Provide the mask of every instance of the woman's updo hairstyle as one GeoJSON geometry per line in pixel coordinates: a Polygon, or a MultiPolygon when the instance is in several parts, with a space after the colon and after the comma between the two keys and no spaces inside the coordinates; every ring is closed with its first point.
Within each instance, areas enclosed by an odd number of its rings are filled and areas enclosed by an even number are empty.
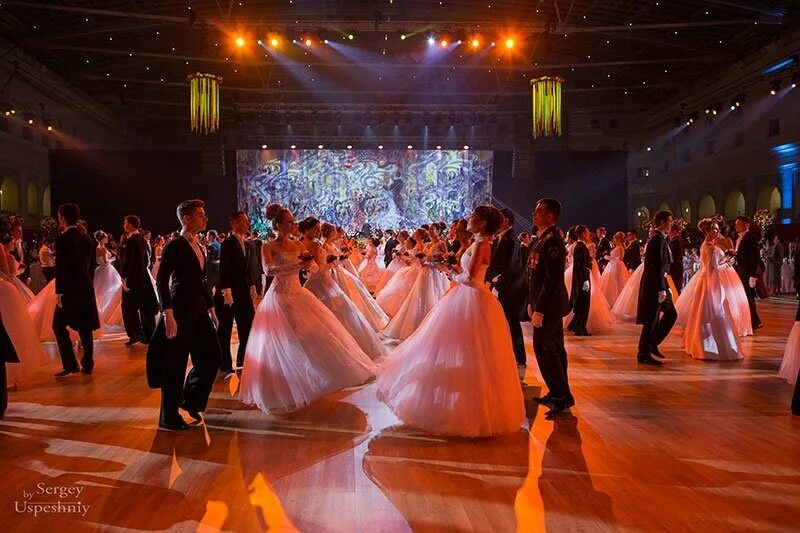
{"type": "Polygon", "coordinates": [[[568,241],[573,242],[578,241],[577,236],[576,229],[577,231],[577,226],[572,226],[567,230],[566,237],[568,241]]]}
{"type": "Polygon", "coordinates": [[[484,221],[486,225],[485,230],[486,234],[493,234],[497,232],[501,226],[503,221],[503,217],[499,210],[490,205],[480,205],[474,208],[474,214],[480,219],[484,221]]]}
{"type": "Polygon", "coordinates": [[[275,224],[281,224],[283,221],[285,216],[291,212],[280,204],[276,203],[270,203],[266,209],[266,218],[271,221],[275,224]]]}
{"type": "Polygon", "coordinates": [[[618,241],[621,243],[624,243],[625,237],[625,233],[621,231],[619,231],[614,234],[613,239],[615,242],[618,241]]]}
{"type": "Polygon", "coordinates": [[[376,237],[372,237],[371,240],[372,245],[376,247],[378,247],[380,244],[380,239],[376,237]]]}
{"type": "Polygon", "coordinates": [[[414,233],[414,238],[416,242],[423,242],[428,239],[429,239],[429,234],[427,230],[423,227],[419,227],[414,233]]]}
{"type": "Polygon", "coordinates": [[[585,225],[578,225],[574,227],[575,240],[580,240],[587,231],[588,233],[588,227],[585,225]]]}
{"type": "Polygon", "coordinates": [[[328,238],[329,237],[334,233],[336,232],[336,227],[331,224],[326,222],[322,224],[321,229],[321,233],[324,238],[328,238]]]}
{"type": "Polygon", "coordinates": [[[699,221],[697,228],[705,234],[710,230],[712,226],[716,221],[712,218],[707,217],[699,221]]]}
{"type": "Polygon", "coordinates": [[[94,234],[94,239],[98,242],[107,237],[107,235],[104,231],[100,230],[96,230],[94,234]]]}
{"type": "Polygon", "coordinates": [[[298,225],[298,229],[300,233],[305,233],[319,224],[319,220],[312,216],[309,216],[301,221],[298,225]]]}

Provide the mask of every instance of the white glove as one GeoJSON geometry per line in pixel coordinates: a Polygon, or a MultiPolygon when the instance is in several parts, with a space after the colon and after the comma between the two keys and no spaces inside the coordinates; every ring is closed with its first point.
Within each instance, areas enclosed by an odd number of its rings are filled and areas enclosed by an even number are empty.
{"type": "Polygon", "coordinates": [[[251,287],[250,285],[250,295],[251,299],[255,300],[257,297],[257,293],[256,288],[253,284],[251,287]]]}
{"type": "Polygon", "coordinates": [[[534,312],[531,319],[532,324],[534,328],[541,328],[543,324],[543,314],[538,312],[534,312]]]}
{"type": "Polygon", "coordinates": [[[667,295],[666,291],[659,291],[658,296],[658,302],[659,304],[663,303],[666,299],[666,295],[667,295]]]}
{"type": "Polygon", "coordinates": [[[582,290],[587,293],[590,289],[590,283],[588,280],[583,282],[582,290]]]}
{"type": "Polygon", "coordinates": [[[224,304],[228,306],[232,306],[234,302],[233,303],[232,293],[231,289],[222,289],[222,292],[224,304]]]}
{"type": "Polygon", "coordinates": [[[212,322],[212,324],[215,330],[217,330],[219,326],[219,321],[215,312],[214,308],[210,308],[208,312],[210,318],[212,322]]]}
{"type": "Polygon", "coordinates": [[[57,296],[56,305],[60,308],[63,306],[62,301],[62,296],[61,294],[57,294],[57,296]]]}
{"type": "Polygon", "coordinates": [[[759,278],[754,277],[750,277],[749,280],[749,287],[751,288],[755,288],[757,283],[757,279],[759,278]]]}

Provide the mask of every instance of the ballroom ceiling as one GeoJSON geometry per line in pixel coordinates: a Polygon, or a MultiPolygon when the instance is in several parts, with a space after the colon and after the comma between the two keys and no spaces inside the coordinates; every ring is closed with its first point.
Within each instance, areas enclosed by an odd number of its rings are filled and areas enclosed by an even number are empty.
{"type": "Polygon", "coordinates": [[[545,74],[564,76],[571,105],[601,110],[639,110],[654,106],[704,74],[729,63],[744,52],[766,44],[780,31],[797,20],[796,3],[789,0],[578,0],[572,1],[416,0],[348,1],[265,0],[217,1],[72,0],[63,2],[4,1],[0,10],[3,35],[134,125],[186,119],[187,74],[198,70],[223,76],[223,108],[230,110],[265,104],[311,104],[496,105],[508,110],[526,108],[530,77],[545,74]]]}

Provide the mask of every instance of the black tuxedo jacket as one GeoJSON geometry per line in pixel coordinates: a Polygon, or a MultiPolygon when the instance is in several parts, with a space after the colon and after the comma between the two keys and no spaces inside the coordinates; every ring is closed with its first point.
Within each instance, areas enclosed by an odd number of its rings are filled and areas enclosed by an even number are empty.
{"type": "Polygon", "coordinates": [[[576,300],[583,290],[583,285],[585,281],[590,281],[590,277],[592,265],[591,260],[591,255],[586,244],[582,242],[578,242],[573,251],[573,260],[572,281],[570,295],[570,305],[574,306],[576,300]]]}
{"type": "Polygon", "coordinates": [[[250,287],[255,286],[250,267],[250,257],[252,253],[252,246],[250,242],[244,241],[244,252],[237,237],[232,234],[221,243],[219,271],[219,281],[217,285],[218,292],[224,289],[230,289],[235,302],[245,299],[250,299],[250,287]]]}
{"type": "Polygon", "coordinates": [[[626,266],[627,270],[634,270],[640,265],[641,261],[641,256],[639,242],[638,240],[626,245],[623,257],[623,261],[626,266]]]}
{"type": "Polygon", "coordinates": [[[22,249],[22,256],[20,256],[15,245],[12,249],[10,253],[18,262],[24,265],[24,271],[19,275],[24,278],[29,277],[30,269],[30,265],[29,248],[27,243],[23,240],[21,241],[22,249]]]}
{"type": "Polygon", "coordinates": [[[68,326],[77,331],[89,329],[96,330],[100,327],[96,302],[93,285],[93,279],[95,259],[95,248],[92,240],[88,235],[82,234],[77,228],[73,227],[68,229],[57,237],[55,243],[56,265],[55,287],[56,293],[62,295],[62,313],[68,326]]]}
{"type": "Polygon", "coordinates": [[[682,281],[683,270],[684,272],[683,261],[685,250],[684,242],[682,237],[678,236],[669,240],[669,248],[672,254],[670,268],[670,274],[677,285],[681,279],[682,281]]]}
{"type": "Polygon", "coordinates": [[[384,262],[387,266],[392,260],[392,253],[399,243],[395,238],[391,238],[385,243],[384,252],[384,262]]]}
{"type": "Polygon", "coordinates": [[[529,253],[528,275],[529,285],[529,304],[533,312],[539,312],[546,316],[565,317],[569,311],[569,301],[564,278],[566,256],[565,243],[557,227],[553,226],[540,235],[531,246],[529,253]]]}
{"type": "Polygon", "coordinates": [[[148,246],[144,238],[141,234],[132,234],[124,242],[121,257],[120,275],[125,281],[129,289],[140,290],[145,289],[148,285],[152,286],[148,271],[149,263],[149,257],[148,246]]]}
{"type": "Polygon", "coordinates": [[[760,258],[758,246],[758,240],[748,231],[743,236],[736,252],[736,264],[735,268],[745,288],[749,288],[749,278],[758,276],[760,265],[760,258]]]}
{"type": "Polygon", "coordinates": [[[249,259],[249,265],[251,276],[255,283],[259,283],[261,279],[261,275],[264,273],[263,268],[261,250],[263,243],[263,241],[259,239],[255,239],[251,241],[250,240],[251,252],[249,259]]]}
{"type": "Polygon", "coordinates": [[[171,241],[163,248],[160,265],[156,282],[162,310],[172,309],[178,328],[190,326],[198,316],[204,314],[213,306],[211,294],[204,281],[204,272],[190,243],[182,236],[171,241]]]}
{"type": "Polygon", "coordinates": [[[644,269],[638,295],[637,324],[642,324],[648,321],[658,309],[658,292],[668,290],[668,283],[665,276],[669,271],[671,260],[671,256],[667,238],[657,230],[646,246],[644,264],[644,269]]]}
{"type": "Polygon", "coordinates": [[[490,264],[487,270],[485,281],[491,282],[495,277],[499,278],[494,285],[498,293],[498,300],[510,315],[517,315],[523,319],[527,302],[527,293],[525,267],[519,241],[513,230],[509,229],[492,245],[490,264]]]}
{"type": "Polygon", "coordinates": [[[596,248],[595,259],[599,264],[605,264],[608,262],[605,258],[605,256],[610,254],[611,250],[611,243],[607,237],[603,237],[603,238],[599,240],[596,248]]]}

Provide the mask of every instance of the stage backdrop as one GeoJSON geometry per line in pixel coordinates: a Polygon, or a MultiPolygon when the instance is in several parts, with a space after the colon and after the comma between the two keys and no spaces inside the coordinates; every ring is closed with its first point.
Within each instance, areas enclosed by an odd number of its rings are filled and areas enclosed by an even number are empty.
{"type": "Polygon", "coordinates": [[[432,221],[447,221],[468,215],[474,205],[485,202],[491,197],[493,161],[493,151],[414,150],[241,150],[237,151],[238,206],[249,213],[255,229],[266,231],[265,206],[274,201],[287,206],[298,220],[310,215],[342,226],[349,232],[360,231],[366,222],[373,228],[413,228],[432,221]]]}

